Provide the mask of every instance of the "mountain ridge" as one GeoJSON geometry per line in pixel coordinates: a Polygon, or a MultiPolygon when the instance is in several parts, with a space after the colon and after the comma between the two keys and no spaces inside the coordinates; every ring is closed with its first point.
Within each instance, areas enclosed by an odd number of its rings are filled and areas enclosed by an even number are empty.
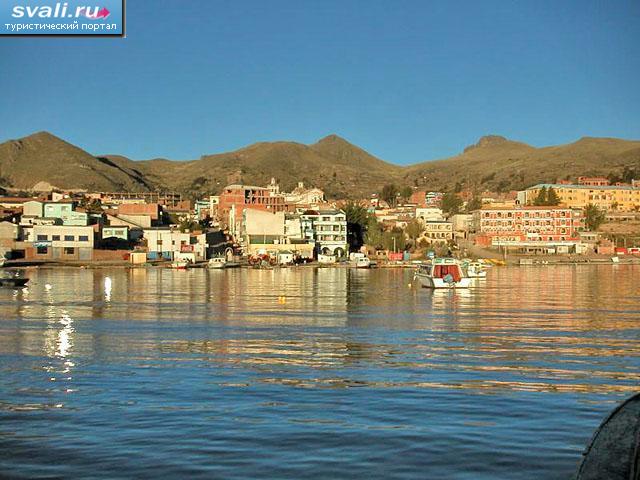
{"type": "Polygon", "coordinates": [[[0,187],[26,190],[43,181],[54,188],[67,189],[148,191],[153,190],[168,190],[177,191],[191,197],[217,193],[227,184],[240,182],[265,186],[273,176],[279,181],[283,190],[291,190],[299,181],[325,189],[329,198],[364,198],[388,183],[440,190],[458,188],[505,190],[523,188],[536,183],[580,176],[617,174],[627,167],[640,173],[640,141],[601,137],[583,137],[571,143],[553,146],[536,147],[497,135],[487,135],[452,157],[403,166],[384,161],[336,134],[330,134],[309,145],[287,141],[259,142],[228,152],[206,154],[197,159],[178,161],[160,158],[136,161],[121,155],[93,155],[45,130],[21,138],[0,143],[0,187]]]}

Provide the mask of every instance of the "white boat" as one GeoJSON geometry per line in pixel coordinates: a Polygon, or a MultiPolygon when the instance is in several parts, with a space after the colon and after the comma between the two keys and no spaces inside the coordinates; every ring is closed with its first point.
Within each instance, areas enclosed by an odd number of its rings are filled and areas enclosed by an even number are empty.
{"type": "Polygon", "coordinates": [[[371,268],[371,262],[369,258],[365,254],[361,253],[350,253],[350,266],[357,268],[371,268]]]}
{"type": "Polygon", "coordinates": [[[321,264],[334,264],[338,261],[335,255],[318,254],[318,262],[321,264]]]}
{"type": "Polygon", "coordinates": [[[189,261],[185,260],[176,260],[171,263],[171,267],[172,269],[185,270],[189,267],[190,263],[189,261]]]}
{"type": "Polygon", "coordinates": [[[436,289],[453,288],[468,288],[471,284],[471,278],[466,277],[459,261],[452,258],[434,258],[430,264],[421,265],[413,277],[419,281],[423,287],[436,289]]]}
{"type": "Polygon", "coordinates": [[[466,276],[472,278],[486,278],[487,272],[485,266],[482,262],[476,261],[471,261],[464,265],[466,272],[466,276]]]}
{"type": "Polygon", "coordinates": [[[208,268],[217,269],[221,269],[226,267],[227,262],[225,257],[214,257],[208,260],[208,268]]]}

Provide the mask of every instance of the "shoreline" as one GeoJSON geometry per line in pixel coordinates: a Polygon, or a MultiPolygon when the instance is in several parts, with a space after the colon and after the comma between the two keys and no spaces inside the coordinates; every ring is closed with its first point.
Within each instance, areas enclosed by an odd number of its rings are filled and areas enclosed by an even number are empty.
{"type": "MultiPolygon", "coordinates": [[[[506,266],[537,267],[564,265],[640,265],[640,257],[636,256],[631,257],[619,256],[617,261],[613,261],[611,256],[606,256],[579,258],[574,257],[568,258],[559,258],[552,256],[544,256],[526,257],[522,256],[503,259],[489,258],[481,260],[494,267],[506,266]]],[[[125,261],[7,261],[0,269],[44,268],[48,269],[57,268],[88,268],[92,269],[109,268],[129,268],[133,269],[148,268],[163,268],[170,269],[171,262],[148,262],[140,264],[135,264],[125,261]]],[[[347,263],[323,264],[315,262],[305,264],[274,266],[269,269],[292,268],[356,268],[347,263]]],[[[371,269],[384,268],[416,268],[420,259],[407,262],[384,262],[374,259],[378,264],[371,269]]],[[[192,269],[207,269],[207,262],[201,262],[188,268],[192,269]]],[[[247,269],[257,269],[249,265],[241,265],[236,268],[247,269]]]]}

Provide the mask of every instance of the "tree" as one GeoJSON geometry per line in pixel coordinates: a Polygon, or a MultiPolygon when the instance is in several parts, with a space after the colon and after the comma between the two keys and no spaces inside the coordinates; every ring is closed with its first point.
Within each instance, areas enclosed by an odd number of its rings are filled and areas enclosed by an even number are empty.
{"type": "Polygon", "coordinates": [[[369,215],[366,208],[355,202],[348,202],[343,209],[346,215],[347,225],[347,241],[351,251],[358,251],[363,244],[364,246],[364,239],[369,220],[369,215]]]}
{"type": "Polygon", "coordinates": [[[406,225],[405,232],[414,245],[416,245],[416,240],[420,237],[424,230],[423,224],[419,220],[413,219],[406,225]]]}
{"type": "Polygon", "coordinates": [[[605,216],[604,212],[599,209],[596,205],[592,204],[588,204],[584,210],[585,220],[585,224],[588,230],[593,231],[597,231],[600,226],[605,220],[605,216]]]}
{"type": "Polygon", "coordinates": [[[466,207],[466,211],[469,213],[473,211],[478,210],[482,208],[482,202],[480,198],[476,195],[467,203],[466,207]]]}
{"type": "Polygon", "coordinates": [[[391,206],[395,206],[398,193],[398,189],[395,184],[388,184],[384,185],[380,194],[380,198],[381,198],[391,206]]]}
{"type": "Polygon", "coordinates": [[[364,238],[365,244],[373,247],[377,249],[382,248],[383,240],[383,230],[381,224],[379,223],[374,215],[369,215],[366,231],[364,238]]]}
{"type": "Polygon", "coordinates": [[[548,191],[547,192],[547,197],[545,205],[551,206],[555,206],[559,205],[560,201],[560,199],[556,191],[553,187],[549,187],[548,191]]]}
{"type": "Polygon", "coordinates": [[[446,192],[443,196],[441,203],[441,207],[444,213],[451,215],[455,214],[459,212],[463,204],[462,199],[454,193],[450,192],[446,192]]]}
{"type": "Polygon", "coordinates": [[[390,231],[384,232],[383,237],[383,246],[386,250],[397,251],[404,251],[406,243],[406,238],[403,230],[399,228],[395,227],[390,231]]]}
{"type": "Polygon", "coordinates": [[[547,189],[544,185],[539,191],[537,196],[534,200],[534,202],[533,202],[535,206],[541,206],[546,205],[547,201],[547,189]]]}
{"type": "Polygon", "coordinates": [[[409,186],[404,186],[400,191],[400,196],[403,200],[404,202],[408,202],[408,201],[411,197],[413,193],[413,189],[409,186]]]}
{"type": "Polygon", "coordinates": [[[200,224],[192,218],[187,216],[187,217],[182,218],[179,224],[179,230],[184,233],[184,232],[188,231],[192,232],[200,229],[200,224]]]}

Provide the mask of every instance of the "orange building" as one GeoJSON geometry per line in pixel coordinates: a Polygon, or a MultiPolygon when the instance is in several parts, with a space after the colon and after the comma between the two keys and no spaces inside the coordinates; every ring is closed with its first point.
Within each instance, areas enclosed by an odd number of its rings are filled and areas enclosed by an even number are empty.
{"type": "Polygon", "coordinates": [[[229,213],[232,206],[235,206],[236,214],[237,218],[240,218],[245,208],[251,208],[275,212],[287,211],[287,206],[284,195],[274,192],[267,188],[254,186],[240,185],[227,185],[219,196],[218,212],[222,217],[226,217],[229,213]]]}
{"type": "Polygon", "coordinates": [[[584,227],[582,212],[568,208],[551,206],[528,206],[524,207],[486,207],[474,213],[474,226],[477,233],[476,243],[483,246],[497,246],[506,245],[517,246],[521,244],[538,243],[543,243],[551,244],[578,241],[578,231],[584,227]]]}

